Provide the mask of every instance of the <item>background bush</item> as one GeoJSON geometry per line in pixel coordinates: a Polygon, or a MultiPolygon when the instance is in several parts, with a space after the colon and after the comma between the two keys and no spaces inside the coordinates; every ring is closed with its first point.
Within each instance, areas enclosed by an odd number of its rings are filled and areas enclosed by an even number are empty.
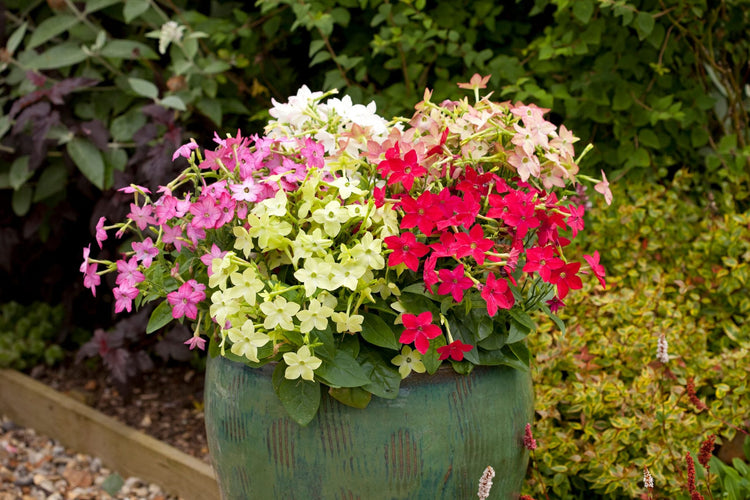
{"type": "Polygon", "coordinates": [[[720,435],[719,443],[733,439],[737,428],[747,431],[750,423],[750,366],[745,355],[750,349],[750,330],[746,314],[750,309],[750,214],[724,215],[690,201],[696,178],[682,170],[670,186],[616,186],[613,206],[591,210],[584,239],[600,251],[608,274],[606,291],[598,291],[589,282],[560,313],[569,328],[563,337],[552,324],[542,324],[541,335],[530,337],[530,350],[538,353],[533,364],[540,445],[536,455],[545,483],[558,498],[634,498],[643,492],[643,467],[648,467],[654,477],[658,498],[678,498],[686,491],[685,454],[690,450],[695,458],[701,442],[711,434],[720,435]],[[657,338],[664,333],[669,345],[670,361],[665,366],[656,360],[657,338]],[[686,393],[687,378],[694,377],[698,397],[709,407],[699,412],[686,393]]]}

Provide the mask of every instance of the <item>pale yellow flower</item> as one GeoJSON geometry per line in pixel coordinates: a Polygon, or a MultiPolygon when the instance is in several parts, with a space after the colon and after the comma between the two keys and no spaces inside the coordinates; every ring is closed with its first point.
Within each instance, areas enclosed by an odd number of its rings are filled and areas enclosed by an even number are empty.
{"type": "Polygon", "coordinates": [[[391,361],[394,365],[398,366],[400,375],[404,379],[413,371],[417,373],[425,373],[425,368],[423,362],[421,361],[422,357],[420,353],[416,351],[412,351],[411,347],[407,346],[404,346],[400,354],[394,357],[391,361]]]}
{"type": "Polygon", "coordinates": [[[322,360],[312,355],[308,346],[304,345],[296,353],[290,352],[284,354],[283,359],[288,366],[285,371],[285,378],[292,380],[302,377],[302,379],[312,381],[314,380],[314,370],[318,368],[322,364],[322,360]]]}

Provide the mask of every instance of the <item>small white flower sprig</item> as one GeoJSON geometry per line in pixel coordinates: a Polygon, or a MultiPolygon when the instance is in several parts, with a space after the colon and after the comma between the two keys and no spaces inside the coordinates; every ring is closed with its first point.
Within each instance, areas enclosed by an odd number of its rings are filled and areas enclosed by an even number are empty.
{"type": "MultiPolygon", "coordinates": [[[[581,178],[573,152],[574,135],[545,121],[541,108],[479,99],[478,91],[487,81],[475,78],[463,87],[475,90],[475,100],[432,102],[428,91],[412,119],[388,122],[376,114],[374,104],[363,106],[303,87],[285,103],[274,102],[264,136],[214,138],[216,149],[201,152],[193,141],[174,153],[187,159],[190,166],[155,196],[140,185],[122,188],[135,196],[127,221],[108,226],[100,219],[96,236],[99,246],[111,229],[136,235],[130,250],[115,262],[90,258],[90,246],[84,250],[84,282],[94,293],[103,273],[116,272],[115,312],[159,300],[146,331],[154,331],[174,319],[195,321],[195,335],[186,344],[203,349],[208,335],[212,352],[256,367],[277,361],[274,386],[291,416],[304,425],[317,413],[322,383],[339,402],[364,408],[372,396],[396,398],[401,380],[412,371],[434,373],[445,359],[465,374],[478,364],[505,364],[524,369],[529,362],[523,339],[535,328],[529,314],[538,309],[552,315],[570,290],[581,288],[580,263],[567,261],[563,250],[583,227],[583,208],[566,201],[565,192],[581,178]]],[[[604,285],[604,272],[597,253],[585,257],[589,269],[604,285]]],[[[594,187],[610,199],[606,178],[594,187]]]]}

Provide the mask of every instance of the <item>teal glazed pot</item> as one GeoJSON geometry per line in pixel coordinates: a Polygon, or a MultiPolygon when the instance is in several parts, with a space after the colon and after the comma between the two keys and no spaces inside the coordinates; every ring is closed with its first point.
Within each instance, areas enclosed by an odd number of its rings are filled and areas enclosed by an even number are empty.
{"type": "Polygon", "coordinates": [[[219,356],[207,360],[205,391],[205,417],[209,449],[223,500],[396,499],[476,499],[478,482],[486,466],[491,465],[496,471],[490,498],[503,499],[517,498],[526,472],[528,455],[522,444],[525,426],[533,418],[533,390],[530,374],[505,367],[479,367],[467,376],[456,374],[448,367],[431,376],[413,374],[403,381],[398,398],[390,400],[373,397],[367,409],[357,409],[343,405],[324,393],[318,415],[304,428],[288,417],[272,388],[272,365],[257,370],[219,356]]]}

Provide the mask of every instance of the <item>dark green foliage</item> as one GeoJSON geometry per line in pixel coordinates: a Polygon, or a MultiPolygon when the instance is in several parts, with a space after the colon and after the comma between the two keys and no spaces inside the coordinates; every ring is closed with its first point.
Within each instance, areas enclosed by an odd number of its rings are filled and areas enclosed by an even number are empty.
{"type": "Polygon", "coordinates": [[[54,364],[63,358],[63,351],[57,343],[63,320],[64,313],[62,306],[52,307],[44,303],[35,303],[29,306],[22,306],[14,301],[0,305],[0,367],[23,370],[34,366],[39,363],[54,364]]]}

